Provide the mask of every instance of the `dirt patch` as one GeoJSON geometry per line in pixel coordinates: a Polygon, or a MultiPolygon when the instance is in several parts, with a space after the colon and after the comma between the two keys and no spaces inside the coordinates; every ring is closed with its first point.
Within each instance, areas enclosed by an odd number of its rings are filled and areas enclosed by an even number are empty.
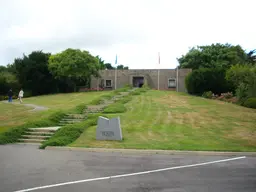
{"type": "Polygon", "coordinates": [[[240,128],[234,129],[226,134],[225,137],[230,139],[241,140],[241,139],[245,141],[246,141],[246,145],[251,146],[256,146],[256,131],[251,130],[251,131],[247,129],[243,129],[241,126],[240,128]]]}

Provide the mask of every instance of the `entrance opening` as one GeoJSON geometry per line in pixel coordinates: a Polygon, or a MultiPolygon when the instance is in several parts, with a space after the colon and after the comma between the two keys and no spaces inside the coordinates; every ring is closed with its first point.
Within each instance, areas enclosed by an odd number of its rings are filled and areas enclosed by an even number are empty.
{"type": "Polygon", "coordinates": [[[133,77],[133,87],[140,87],[141,88],[143,86],[144,82],[144,77],[139,76],[135,77],[137,76],[133,77]]]}

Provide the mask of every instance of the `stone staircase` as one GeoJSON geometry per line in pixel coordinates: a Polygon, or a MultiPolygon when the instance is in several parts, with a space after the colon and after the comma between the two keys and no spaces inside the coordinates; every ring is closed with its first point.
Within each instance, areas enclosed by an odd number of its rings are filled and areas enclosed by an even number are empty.
{"type": "Polygon", "coordinates": [[[86,115],[82,114],[68,114],[64,116],[65,117],[61,119],[58,125],[60,126],[64,126],[68,124],[72,124],[81,122],[85,120],[86,120],[86,115]]]}
{"type": "Polygon", "coordinates": [[[129,94],[129,92],[133,91],[136,89],[132,89],[127,92],[121,92],[110,99],[105,99],[101,104],[97,105],[88,105],[83,114],[77,114],[73,113],[67,114],[61,119],[56,127],[35,128],[30,128],[24,135],[23,134],[21,139],[19,139],[19,142],[28,143],[41,143],[45,141],[51,137],[55,132],[63,126],[70,124],[78,123],[83,121],[87,119],[88,114],[91,114],[98,113],[102,112],[105,107],[113,103],[123,97],[129,94]]]}
{"type": "Polygon", "coordinates": [[[46,127],[44,128],[29,128],[27,132],[26,133],[22,135],[21,139],[19,139],[19,142],[26,143],[41,143],[45,141],[51,137],[60,127],[46,127]]]}

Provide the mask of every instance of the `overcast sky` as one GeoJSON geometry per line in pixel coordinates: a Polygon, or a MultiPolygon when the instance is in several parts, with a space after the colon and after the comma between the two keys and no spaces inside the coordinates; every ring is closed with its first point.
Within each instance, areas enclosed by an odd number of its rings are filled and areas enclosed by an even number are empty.
{"type": "Polygon", "coordinates": [[[223,43],[239,44],[246,50],[251,50],[256,48],[256,35],[255,14],[256,0],[0,0],[0,65],[5,65],[12,62],[15,57],[21,57],[23,53],[27,54],[34,50],[41,50],[54,53],[61,51],[67,48],[76,48],[88,50],[94,55],[99,55],[107,62],[114,63],[116,53],[118,56],[118,63],[126,65],[133,69],[152,68],[175,68],[178,64],[176,58],[187,52],[189,48],[198,45],[204,45],[218,42],[223,43]],[[158,59],[158,52],[160,52],[161,58],[161,64],[157,65],[158,59]]]}

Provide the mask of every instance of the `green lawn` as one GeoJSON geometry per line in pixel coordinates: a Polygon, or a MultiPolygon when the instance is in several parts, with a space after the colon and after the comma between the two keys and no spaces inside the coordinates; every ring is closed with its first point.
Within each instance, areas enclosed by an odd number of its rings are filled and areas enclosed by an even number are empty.
{"type": "Polygon", "coordinates": [[[78,147],[94,147],[117,148],[153,149],[188,150],[207,150],[230,151],[256,151],[256,110],[243,107],[228,103],[191,96],[181,93],[161,91],[155,91],[151,90],[144,94],[134,96],[132,101],[126,104],[128,111],[125,113],[119,114],[121,118],[121,122],[124,140],[122,142],[110,141],[95,141],[96,127],[91,127],[85,130],[83,134],[73,143],[69,146],[78,147]]]}
{"type": "Polygon", "coordinates": [[[88,92],[86,93],[79,93],[61,94],[49,95],[26,98],[23,99],[24,103],[26,103],[38,105],[48,107],[49,109],[48,111],[44,111],[30,112],[32,108],[14,104],[0,102],[0,133],[5,131],[12,127],[16,127],[25,123],[28,121],[34,121],[39,119],[48,117],[51,114],[60,109],[63,110],[67,110],[71,109],[80,104],[83,103],[87,104],[94,99],[110,92],[88,92]]]}
{"type": "Polygon", "coordinates": [[[110,92],[104,91],[102,91],[100,92],[83,92],[64,94],[60,94],[48,95],[33,97],[25,99],[24,100],[25,103],[30,103],[34,104],[48,107],[51,109],[68,109],[73,108],[73,107],[82,103],[88,103],[94,99],[110,92]]]}

